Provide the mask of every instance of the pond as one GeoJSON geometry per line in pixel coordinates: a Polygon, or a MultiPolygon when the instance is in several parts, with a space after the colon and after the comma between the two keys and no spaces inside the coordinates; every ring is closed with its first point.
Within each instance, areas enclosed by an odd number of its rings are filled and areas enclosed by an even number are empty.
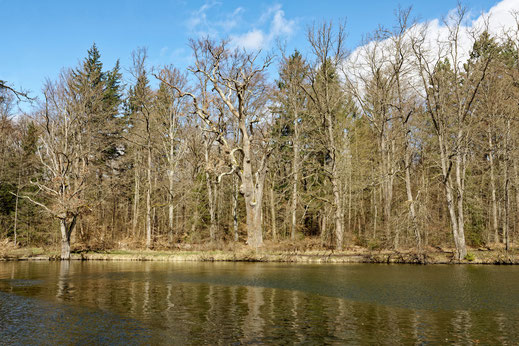
{"type": "Polygon", "coordinates": [[[508,266],[447,265],[313,264],[235,263],[94,262],[0,262],[0,338],[3,344],[205,344],[285,344],[289,343],[332,344],[379,344],[454,343],[511,344],[519,339],[519,267],[508,266]]]}

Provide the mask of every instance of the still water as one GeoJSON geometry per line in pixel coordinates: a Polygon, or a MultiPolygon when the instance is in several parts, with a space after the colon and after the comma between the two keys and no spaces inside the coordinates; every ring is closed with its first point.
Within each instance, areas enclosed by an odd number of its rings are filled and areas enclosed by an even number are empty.
{"type": "Polygon", "coordinates": [[[490,344],[519,344],[519,266],[478,266],[339,264],[207,263],[119,262],[74,262],[0,262],[0,344],[7,344],[256,344],[419,344],[423,343],[490,344]]]}

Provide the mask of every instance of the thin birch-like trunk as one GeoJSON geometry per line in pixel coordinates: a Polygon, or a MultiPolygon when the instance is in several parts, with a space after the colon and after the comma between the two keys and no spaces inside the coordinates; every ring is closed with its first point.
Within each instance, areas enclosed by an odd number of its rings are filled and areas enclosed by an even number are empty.
{"type": "Polygon", "coordinates": [[[151,215],[152,209],[151,204],[152,182],[152,150],[150,140],[148,140],[148,144],[147,167],[147,178],[146,201],[146,246],[149,250],[152,245],[152,219],[151,215]]]}
{"type": "Polygon", "coordinates": [[[293,145],[292,172],[292,185],[291,208],[291,222],[290,226],[291,234],[291,239],[294,240],[295,238],[297,226],[297,212],[298,192],[299,170],[299,121],[297,112],[294,111],[294,117],[293,124],[294,128],[293,145]]]}
{"type": "Polygon", "coordinates": [[[134,196],[133,205],[132,228],[132,234],[135,239],[136,235],[138,219],[138,214],[140,194],[140,179],[138,166],[139,164],[139,152],[137,152],[134,169],[134,196]]]}
{"type": "Polygon", "coordinates": [[[273,182],[270,189],[270,209],[271,219],[272,237],[273,241],[277,241],[278,235],[277,235],[276,214],[275,202],[274,189],[273,182]]]}
{"type": "Polygon", "coordinates": [[[234,242],[238,242],[239,238],[238,221],[238,197],[239,191],[238,184],[238,180],[234,175],[233,178],[233,197],[232,210],[233,226],[234,242]]]}
{"type": "Polygon", "coordinates": [[[492,208],[492,228],[494,235],[494,242],[497,243],[499,242],[498,225],[498,213],[497,206],[496,189],[495,176],[494,153],[494,148],[493,144],[491,131],[489,129],[488,133],[489,153],[490,177],[491,198],[492,208]]]}

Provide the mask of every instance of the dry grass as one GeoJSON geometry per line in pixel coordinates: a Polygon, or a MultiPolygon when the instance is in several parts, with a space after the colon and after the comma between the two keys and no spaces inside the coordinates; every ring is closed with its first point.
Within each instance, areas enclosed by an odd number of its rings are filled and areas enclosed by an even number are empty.
{"type": "Polygon", "coordinates": [[[15,244],[8,239],[7,239],[0,241],[0,257],[5,257],[15,252],[18,248],[15,244]]]}
{"type": "Polygon", "coordinates": [[[29,247],[19,247],[12,242],[8,239],[4,240],[0,241],[0,259],[8,260],[15,259],[35,257],[40,255],[53,256],[59,252],[53,248],[29,247]]]}
{"type": "MultiPolygon", "coordinates": [[[[420,250],[411,248],[397,251],[393,250],[373,249],[357,246],[351,246],[341,251],[337,251],[324,246],[319,238],[307,238],[294,241],[286,240],[278,242],[266,241],[262,247],[255,249],[249,247],[241,242],[226,242],[222,241],[190,244],[182,243],[171,243],[165,238],[156,240],[153,249],[146,249],[144,242],[128,238],[115,243],[101,242],[93,242],[87,245],[80,243],[73,244],[72,250],[74,259],[115,260],[190,261],[258,261],[281,262],[311,262],[356,263],[361,262],[372,263],[458,263],[454,258],[454,249],[430,246],[420,250]]],[[[490,244],[489,246],[468,249],[469,255],[462,263],[509,264],[519,264],[519,249],[515,248],[507,252],[501,244],[490,244]]],[[[2,240],[0,244],[0,259],[9,260],[39,258],[56,259],[59,253],[59,248],[20,248],[8,240],[2,240]]]]}

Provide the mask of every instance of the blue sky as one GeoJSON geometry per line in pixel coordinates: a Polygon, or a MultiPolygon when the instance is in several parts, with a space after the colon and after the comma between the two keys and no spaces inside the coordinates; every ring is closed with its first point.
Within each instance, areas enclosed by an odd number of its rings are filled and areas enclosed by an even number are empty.
{"type": "MultiPolygon", "coordinates": [[[[105,68],[111,68],[118,58],[125,70],[130,64],[130,52],[138,47],[148,47],[149,65],[173,64],[182,68],[189,64],[190,54],[187,44],[189,38],[207,34],[217,37],[229,37],[237,44],[250,48],[273,49],[277,38],[285,41],[290,50],[296,47],[304,53],[306,49],[305,30],[313,21],[346,19],[348,48],[352,50],[361,43],[364,35],[376,29],[379,24],[388,26],[393,23],[394,11],[399,5],[403,7],[413,6],[414,17],[422,21],[440,18],[457,5],[455,0],[392,1],[388,0],[352,1],[306,1],[183,1],[179,0],[161,1],[112,0],[98,1],[30,1],[0,0],[0,20],[3,30],[0,58],[0,79],[9,81],[12,86],[31,91],[31,95],[38,97],[45,78],[55,79],[62,68],[75,67],[86,54],[87,50],[95,41],[99,48],[105,68]]],[[[472,17],[476,18],[482,11],[487,11],[499,2],[495,0],[467,0],[462,3],[470,9],[472,17]]]]}

